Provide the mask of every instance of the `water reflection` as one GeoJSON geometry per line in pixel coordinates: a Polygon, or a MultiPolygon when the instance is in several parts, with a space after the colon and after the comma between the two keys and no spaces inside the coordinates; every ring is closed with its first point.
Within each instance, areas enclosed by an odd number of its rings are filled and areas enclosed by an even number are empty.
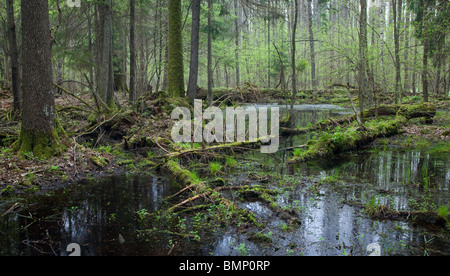
{"type": "Polygon", "coordinates": [[[140,242],[136,233],[140,226],[137,220],[137,211],[144,210],[150,213],[161,209],[164,204],[163,199],[178,187],[169,184],[164,178],[150,177],[144,177],[128,178],[115,176],[93,183],[86,183],[72,186],[48,196],[29,199],[30,205],[23,213],[10,215],[0,223],[1,234],[0,245],[0,255],[16,255],[20,254],[31,255],[67,255],[66,249],[68,244],[77,243],[81,245],[82,255],[112,255],[159,254],[160,250],[156,247],[148,246],[135,246],[140,242]]]}
{"type": "Polygon", "coordinates": [[[383,192],[390,195],[393,200],[393,204],[396,209],[408,209],[408,198],[417,195],[435,195],[436,205],[448,204],[448,197],[450,181],[448,176],[450,172],[446,156],[432,156],[424,151],[412,150],[405,151],[398,149],[377,151],[369,154],[361,153],[357,155],[347,156],[348,162],[341,162],[329,171],[329,175],[341,176],[346,181],[370,183],[371,189],[383,192]]]}

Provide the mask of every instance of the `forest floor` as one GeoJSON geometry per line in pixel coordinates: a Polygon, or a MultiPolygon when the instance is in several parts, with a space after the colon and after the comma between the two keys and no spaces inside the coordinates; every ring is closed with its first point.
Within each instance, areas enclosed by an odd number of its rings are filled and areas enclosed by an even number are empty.
{"type": "MultiPolygon", "coordinates": [[[[19,134],[20,122],[12,117],[10,113],[12,104],[11,93],[0,89],[0,196],[27,193],[43,193],[56,188],[85,179],[90,179],[102,175],[120,174],[154,170],[159,164],[154,159],[170,152],[180,152],[189,148],[188,145],[170,143],[170,130],[173,122],[170,118],[171,110],[177,106],[184,105],[186,101],[174,101],[159,93],[143,99],[132,109],[127,106],[126,94],[118,94],[118,102],[122,108],[105,116],[96,116],[86,104],[81,104],[79,98],[88,103],[92,102],[87,92],[77,94],[78,99],[68,94],[64,93],[56,97],[56,105],[60,122],[67,134],[62,140],[66,149],[62,155],[46,160],[40,160],[31,155],[20,157],[13,151],[12,146],[19,134]]],[[[431,124],[415,119],[403,126],[400,134],[389,138],[378,139],[375,143],[394,144],[412,147],[418,147],[436,143],[444,142],[443,150],[448,152],[448,142],[450,138],[450,118],[448,114],[449,100],[432,103],[444,112],[438,112],[431,124]]],[[[217,104],[255,103],[262,98],[282,104],[286,94],[278,90],[264,90],[248,84],[244,89],[219,89],[215,91],[217,104]]],[[[336,104],[349,107],[350,103],[344,91],[323,91],[314,96],[310,91],[301,91],[295,104],[336,104]]],[[[421,100],[414,96],[405,97],[405,103],[413,103],[421,100]]],[[[204,90],[199,90],[199,98],[204,97],[204,90]]]]}

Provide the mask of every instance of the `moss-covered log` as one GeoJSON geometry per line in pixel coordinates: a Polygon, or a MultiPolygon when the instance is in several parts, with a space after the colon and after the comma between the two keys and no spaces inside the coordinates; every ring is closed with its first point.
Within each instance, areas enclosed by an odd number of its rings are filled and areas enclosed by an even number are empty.
{"type": "Polygon", "coordinates": [[[255,141],[251,141],[237,142],[224,144],[220,144],[212,146],[206,147],[198,148],[183,150],[176,152],[171,152],[166,155],[167,157],[172,158],[178,158],[186,155],[199,154],[203,154],[207,152],[230,151],[237,151],[245,147],[245,149],[249,150],[251,146],[255,148],[260,146],[261,144],[261,138],[259,138],[255,141]]]}
{"type": "Polygon", "coordinates": [[[244,220],[258,226],[260,226],[253,214],[249,211],[241,208],[233,202],[221,196],[219,192],[223,190],[234,189],[240,189],[243,187],[218,187],[213,189],[204,181],[198,178],[196,174],[186,169],[175,159],[170,159],[164,164],[163,168],[167,170],[179,181],[188,186],[167,199],[171,199],[185,191],[189,190],[194,192],[192,196],[173,206],[167,210],[167,213],[171,213],[181,209],[182,212],[187,210],[198,210],[199,206],[203,209],[207,205],[201,205],[186,208],[186,205],[195,201],[202,199],[206,199],[212,204],[227,206],[233,216],[234,216],[240,220],[244,220]]]}
{"type": "Polygon", "coordinates": [[[403,116],[407,119],[418,118],[423,117],[432,119],[436,114],[436,108],[432,104],[426,103],[419,103],[421,104],[408,105],[410,104],[394,105],[384,105],[377,108],[372,108],[364,111],[364,118],[369,118],[377,116],[386,116],[399,115],[403,116]]]}
{"type": "Polygon", "coordinates": [[[318,158],[324,158],[344,152],[356,149],[359,147],[367,144],[378,138],[391,136],[399,133],[402,126],[406,124],[406,118],[402,116],[397,116],[391,120],[376,120],[368,121],[365,125],[365,129],[358,127],[350,127],[344,130],[337,131],[331,134],[327,133],[318,139],[309,141],[305,150],[298,155],[290,159],[288,163],[296,163],[318,158]]]}
{"type": "Polygon", "coordinates": [[[185,185],[191,185],[200,184],[201,180],[197,177],[197,175],[186,169],[182,167],[178,161],[179,160],[173,159],[169,159],[165,164],[163,167],[165,169],[176,179],[181,182],[185,185]]]}
{"type": "Polygon", "coordinates": [[[345,204],[358,207],[363,208],[368,215],[373,219],[390,220],[406,220],[411,221],[415,223],[422,224],[426,226],[450,227],[450,223],[447,217],[440,215],[436,212],[432,211],[408,210],[398,210],[392,209],[384,205],[373,205],[364,204],[358,201],[344,201],[345,204]]]}
{"type": "MultiPolygon", "coordinates": [[[[399,115],[404,117],[408,119],[424,117],[427,119],[432,119],[436,114],[436,109],[434,105],[427,103],[418,103],[420,104],[408,105],[410,104],[396,105],[385,105],[375,108],[371,108],[364,111],[363,116],[364,119],[369,119],[378,116],[394,116],[399,115]]],[[[310,131],[323,130],[331,127],[345,125],[351,123],[356,120],[356,115],[351,115],[336,119],[331,119],[333,118],[323,120],[313,126],[308,128],[304,128],[292,129],[284,127],[281,128],[281,135],[297,135],[306,133],[310,131]]]]}

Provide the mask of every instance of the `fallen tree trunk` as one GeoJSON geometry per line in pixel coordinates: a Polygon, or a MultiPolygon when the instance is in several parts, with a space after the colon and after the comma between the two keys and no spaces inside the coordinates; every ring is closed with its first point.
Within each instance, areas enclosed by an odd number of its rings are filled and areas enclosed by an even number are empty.
{"type": "Polygon", "coordinates": [[[436,108],[432,104],[426,103],[419,103],[421,104],[408,105],[410,104],[398,105],[385,105],[375,108],[369,109],[364,112],[364,118],[369,118],[377,116],[386,116],[399,115],[403,116],[407,119],[418,118],[423,117],[432,119],[436,114],[436,108]]]}
{"type": "Polygon", "coordinates": [[[195,187],[201,184],[202,183],[200,179],[193,173],[186,169],[182,167],[178,161],[173,159],[169,159],[164,165],[164,169],[168,170],[174,177],[176,179],[181,182],[185,185],[195,187]]]}
{"type": "MultiPolygon", "coordinates": [[[[421,104],[407,105],[409,104],[401,105],[383,105],[376,108],[371,108],[364,111],[363,116],[364,119],[368,119],[379,116],[391,116],[400,115],[408,119],[424,117],[427,119],[432,119],[436,114],[436,108],[432,104],[426,103],[419,103],[421,104]]],[[[293,129],[282,127],[281,132],[282,135],[298,135],[306,133],[312,131],[320,130],[324,130],[330,127],[343,125],[351,123],[356,120],[356,115],[351,115],[336,119],[326,119],[309,128],[303,128],[293,129]]]]}
{"type": "Polygon", "coordinates": [[[307,150],[302,152],[301,154],[292,158],[287,162],[291,164],[302,162],[317,158],[325,158],[340,153],[352,150],[371,142],[377,138],[384,137],[388,137],[396,134],[400,132],[402,126],[406,124],[407,121],[405,117],[401,116],[397,116],[391,120],[378,121],[376,120],[370,121],[365,124],[365,128],[358,127],[354,128],[349,128],[345,130],[336,132],[332,134],[325,134],[317,140],[312,140],[307,143],[307,150]]]}
{"type": "Polygon", "coordinates": [[[185,155],[194,154],[201,154],[210,151],[233,150],[231,151],[242,149],[248,150],[250,146],[253,147],[258,147],[261,143],[261,139],[259,138],[255,141],[248,141],[222,144],[206,147],[198,148],[183,150],[175,152],[171,152],[167,153],[166,157],[171,158],[178,158],[185,155]]]}
{"type": "Polygon", "coordinates": [[[347,201],[347,200],[343,202],[348,205],[353,206],[359,207],[365,209],[369,216],[374,219],[387,220],[407,220],[412,221],[416,223],[424,224],[425,226],[429,225],[433,226],[444,227],[450,226],[450,223],[446,217],[441,217],[438,213],[431,211],[405,210],[398,210],[392,209],[384,205],[381,205],[373,207],[369,207],[361,202],[355,201],[347,201]]]}

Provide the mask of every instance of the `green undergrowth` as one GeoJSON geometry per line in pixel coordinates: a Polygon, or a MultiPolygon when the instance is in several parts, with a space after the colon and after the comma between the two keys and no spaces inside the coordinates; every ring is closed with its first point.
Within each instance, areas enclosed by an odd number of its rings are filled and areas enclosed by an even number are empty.
{"type": "Polygon", "coordinates": [[[440,141],[432,146],[429,150],[429,153],[432,154],[438,154],[445,155],[449,156],[450,152],[450,142],[448,141],[440,141]]]}

